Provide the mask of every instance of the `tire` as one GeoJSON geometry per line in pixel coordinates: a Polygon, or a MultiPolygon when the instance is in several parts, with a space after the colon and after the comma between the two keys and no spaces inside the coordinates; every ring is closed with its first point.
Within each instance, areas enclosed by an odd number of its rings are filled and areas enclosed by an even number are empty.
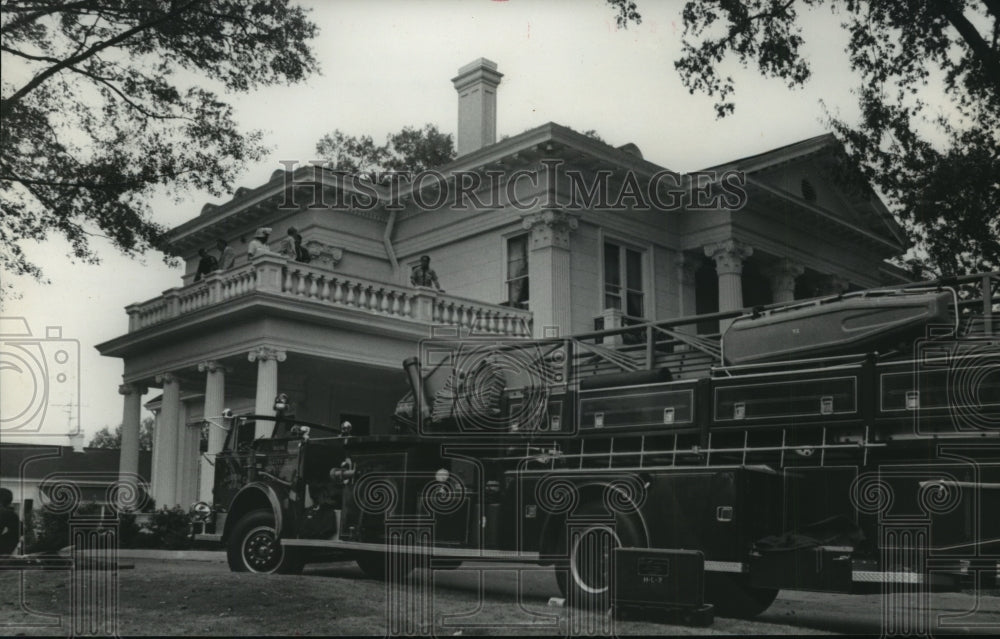
{"type": "MultiPolygon", "coordinates": [[[[387,560],[388,551],[383,552],[366,552],[356,556],[355,561],[367,578],[383,581],[387,579],[387,560]]],[[[403,571],[397,576],[402,577],[407,576],[413,569],[412,563],[403,561],[400,567],[403,571]]]]}
{"type": "Polygon", "coordinates": [[[705,572],[705,598],[707,602],[713,604],[717,615],[726,617],[741,618],[752,618],[761,614],[773,603],[778,593],[778,589],[761,588],[749,586],[744,576],[737,576],[723,573],[705,572]]]}
{"type": "Polygon", "coordinates": [[[250,572],[264,574],[280,573],[285,574],[300,574],[304,564],[297,550],[283,547],[277,539],[273,512],[268,509],[259,509],[247,513],[237,522],[230,536],[227,552],[228,565],[233,572],[250,572]]]}
{"type": "MultiPolygon", "coordinates": [[[[565,535],[557,544],[557,553],[568,558],[568,569],[557,569],[556,576],[560,591],[570,604],[590,610],[605,610],[611,603],[611,586],[614,576],[610,574],[610,553],[617,547],[646,547],[645,537],[638,522],[633,518],[618,514],[615,520],[614,530],[609,524],[595,524],[576,535],[572,548],[566,549],[565,535]]],[[[608,518],[608,512],[602,502],[591,502],[576,510],[575,516],[588,516],[601,519],[608,518]]]]}

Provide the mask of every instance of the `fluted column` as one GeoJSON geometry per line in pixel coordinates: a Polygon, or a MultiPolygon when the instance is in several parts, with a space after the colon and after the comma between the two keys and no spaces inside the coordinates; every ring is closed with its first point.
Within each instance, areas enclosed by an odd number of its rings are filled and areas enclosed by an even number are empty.
{"type": "MultiPolygon", "coordinates": [[[[273,403],[278,392],[278,363],[285,361],[287,356],[286,351],[263,346],[250,351],[248,355],[249,361],[258,363],[255,405],[255,413],[261,415],[274,415],[273,403]]],[[[255,431],[255,438],[266,437],[270,435],[273,423],[258,422],[255,431]]]]}
{"type": "Polygon", "coordinates": [[[198,371],[206,373],[206,385],[203,415],[205,420],[208,424],[208,443],[206,455],[200,458],[201,472],[198,500],[213,504],[214,466],[215,456],[222,451],[225,439],[221,414],[224,409],[225,395],[225,367],[218,362],[210,360],[199,364],[198,371]]]}
{"type": "Polygon", "coordinates": [[[119,476],[122,481],[129,481],[133,478],[138,476],[139,470],[140,435],[141,419],[141,399],[146,388],[133,384],[121,384],[118,391],[123,397],[123,413],[119,470],[119,476]]]}
{"type": "Polygon", "coordinates": [[[156,381],[162,385],[161,409],[156,421],[154,449],[154,471],[152,481],[152,493],[158,507],[171,507],[177,504],[176,485],[176,477],[178,469],[177,433],[180,409],[180,388],[179,379],[170,372],[157,376],[156,381]]]}
{"type": "Polygon", "coordinates": [[[529,306],[533,316],[534,337],[538,338],[546,336],[545,328],[556,327],[560,336],[572,333],[571,320],[570,233],[578,227],[578,215],[560,210],[550,209],[526,215],[522,219],[522,227],[530,231],[529,268],[529,306]]]}
{"type": "MultiPolygon", "coordinates": [[[[742,273],[743,261],[753,254],[753,249],[749,246],[734,240],[728,240],[721,242],[704,246],[705,255],[715,260],[719,289],[719,312],[743,309],[742,285],[742,273]]],[[[720,322],[720,331],[724,332],[733,320],[725,320],[720,322]]]]}
{"type": "Polygon", "coordinates": [[[781,303],[794,301],[796,279],[804,273],[804,267],[788,259],[782,259],[763,270],[763,274],[769,279],[772,293],[772,298],[775,303],[781,303]]]}
{"type": "Polygon", "coordinates": [[[177,472],[175,487],[175,501],[186,510],[196,500],[199,487],[198,472],[199,448],[201,431],[200,427],[189,425],[188,420],[188,406],[181,402],[179,409],[177,435],[177,472]]]}

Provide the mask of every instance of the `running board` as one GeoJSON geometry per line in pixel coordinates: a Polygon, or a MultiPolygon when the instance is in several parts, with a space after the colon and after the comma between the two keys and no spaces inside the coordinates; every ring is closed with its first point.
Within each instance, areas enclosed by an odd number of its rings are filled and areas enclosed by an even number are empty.
{"type": "MultiPolygon", "coordinates": [[[[502,561],[536,563],[541,561],[541,553],[465,548],[455,548],[424,546],[395,545],[390,548],[394,552],[406,554],[428,554],[436,558],[449,559],[459,559],[473,561],[502,561]]],[[[370,543],[329,540],[301,539],[286,539],[281,540],[282,546],[320,548],[334,550],[361,552],[385,552],[390,549],[389,545],[380,543],[370,543]]]]}

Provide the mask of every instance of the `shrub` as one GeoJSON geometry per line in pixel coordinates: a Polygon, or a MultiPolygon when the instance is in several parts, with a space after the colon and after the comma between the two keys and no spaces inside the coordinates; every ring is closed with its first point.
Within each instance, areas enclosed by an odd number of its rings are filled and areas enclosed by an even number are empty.
{"type": "MultiPolygon", "coordinates": [[[[187,513],[179,507],[161,509],[152,513],[144,524],[140,524],[135,513],[125,513],[118,515],[117,523],[119,548],[168,549],[186,549],[191,547],[189,519],[187,513]]],[[[101,505],[89,503],[79,505],[73,513],[59,513],[43,508],[35,512],[33,518],[33,539],[27,549],[27,553],[55,553],[70,544],[70,523],[73,518],[93,518],[101,516],[101,505]]],[[[113,511],[105,510],[105,516],[110,517],[113,511]]],[[[114,519],[108,519],[109,527],[114,525],[114,519]]]]}
{"type": "Polygon", "coordinates": [[[191,540],[190,535],[191,529],[190,520],[188,514],[184,509],[176,506],[172,508],[165,507],[153,513],[150,520],[150,529],[158,542],[157,547],[170,550],[187,549],[191,547],[191,540]]]}
{"type": "MultiPolygon", "coordinates": [[[[27,549],[28,553],[46,553],[57,552],[70,544],[69,536],[71,514],[67,513],[54,512],[48,508],[43,508],[33,513],[33,539],[27,549]]],[[[78,506],[72,513],[74,517],[82,518],[99,516],[101,512],[100,504],[85,503],[78,506]]]]}

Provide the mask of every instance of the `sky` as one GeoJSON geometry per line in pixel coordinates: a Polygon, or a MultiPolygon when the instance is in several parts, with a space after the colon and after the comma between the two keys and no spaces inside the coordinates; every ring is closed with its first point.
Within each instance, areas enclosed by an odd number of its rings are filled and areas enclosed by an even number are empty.
{"type": "MultiPolygon", "coordinates": [[[[736,113],[722,120],[716,119],[712,98],[687,92],[672,64],[682,49],[681,1],[638,0],[642,25],[617,29],[613,10],[602,0],[552,0],[545,2],[474,0],[338,1],[303,0],[321,31],[314,44],[320,71],[299,85],[270,87],[250,94],[230,96],[242,128],[262,130],[272,153],[263,161],[247,167],[235,187],[259,187],[284,160],[315,160],[315,144],[322,135],[337,128],[351,135],[371,134],[378,143],[404,126],[430,123],[453,135],[456,129],[457,97],[450,80],[461,66],[482,56],[496,62],[504,76],[498,91],[498,136],[513,135],[550,121],[582,131],[593,129],[610,145],[637,144],[646,159],[676,171],[690,171],[760,152],[827,132],[823,105],[850,121],[856,116],[839,18],[824,9],[803,16],[807,55],[814,75],[804,88],[790,90],[782,81],[765,79],[734,64],[727,66],[736,79],[736,113]]],[[[23,277],[12,280],[22,297],[5,303],[0,339],[21,344],[46,336],[47,327],[60,327],[63,342],[44,340],[38,348],[50,362],[44,387],[0,369],[0,436],[6,441],[31,441],[36,438],[13,437],[11,416],[30,413],[33,402],[48,401],[44,421],[35,432],[51,435],[44,441],[65,443],[62,433],[82,431],[86,440],[100,428],[122,422],[121,360],[101,357],[94,345],[127,332],[126,304],[148,300],[180,284],[181,270],[167,267],[155,251],[136,261],[122,256],[106,243],[94,241],[103,263],[92,265],[71,262],[66,242],[56,239],[22,246],[52,282],[45,286],[23,277]],[[28,338],[18,317],[27,322],[28,338]]],[[[193,191],[180,203],[164,198],[154,201],[154,219],[171,227],[196,216],[205,203],[221,201],[193,191]]]]}

